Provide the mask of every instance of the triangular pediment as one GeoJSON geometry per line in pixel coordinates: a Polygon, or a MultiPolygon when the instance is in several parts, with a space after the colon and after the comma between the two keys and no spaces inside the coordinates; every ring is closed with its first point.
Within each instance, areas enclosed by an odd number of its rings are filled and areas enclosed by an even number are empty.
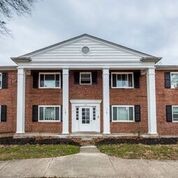
{"type": "Polygon", "coordinates": [[[32,59],[32,61],[55,61],[66,60],[64,61],[70,60],[74,61],[76,60],[74,59],[83,61],[84,60],[123,60],[130,60],[137,61],[141,59],[139,58],[151,56],[150,55],[131,49],[122,46],[117,44],[100,39],[86,34],[65,41],[33,52],[22,56],[33,58],[32,59]],[[89,52],[85,54],[82,50],[83,47],[88,47],[89,51],[89,52]]]}
{"type": "Polygon", "coordinates": [[[30,62],[84,62],[88,62],[86,61],[93,62],[102,62],[100,61],[107,62],[140,62],[141,59],[147,57],[155,57],[150,55],[149,55],[120,45],[115,43],[98,38],[87,34],[84,34],[56,44],[38,50],[24,55],[19,57],[22,59],[23,58],[30,58],[30,62]]]}

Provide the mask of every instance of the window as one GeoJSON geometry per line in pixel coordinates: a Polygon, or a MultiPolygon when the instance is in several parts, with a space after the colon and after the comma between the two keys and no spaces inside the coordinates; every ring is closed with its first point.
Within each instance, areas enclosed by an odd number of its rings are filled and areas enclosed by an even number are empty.
{"type": "Polygon", "coordinates": [[[96,107],[93,107],[93,120],[96,120],[96,107]]]}
{"type": "Polygon", "coordinates": [[[119,106],[114,105],[113,107],[112,105],[112,121],[115,122],[133,122],[134,120],[134,106],[123,106],[119,105],[119,106]]]}
{"type": "Polygon", "coordinates": [[[90,72],[80,72],[80,84],[83,85],[91,85],[92,83],[92,73],[90,72]]]}
{"type": "Polygon", "coordinates": [[[173,72],[175,73],[171,73],[171,88],[178,88],[178,72],[173,72]]]}
{"type": "Polygon", "coordinates": [[[55,121],[53,122],[60,121],[60,112],[61,114],[60,110],[60,106],[39,106],[39,113],[38,111],[39,115],[38,120],[42,122],[50,122],[55,121]]]}
{"type": "Polygon", "coordinates": [[[112,73],[112,88],[133,88],[134,85],[133,82],[134,84],[133,79],[133,74],[132,72],[130,73],[112,73]]]}
{"type": "Polygon", "coordinates": [[[2,89],[2,73],[0,73],[0,89],[2,89]]]}
{"type": "Polygon", "coordinates": [[[174,122],[178,122],[178,106],[172,106],[172,121],[174,122]]]}
{"type": "Polygon", "coordinates": [[[82,124],[89,124],[90,122],[90,108],[82,108],[82,124]]]}
{"type": "Polygon", "coordinates": [[[39,88],[60,88],[61,83],[60,78],[60,73],[39,73],[39,88]]]}
{"type": "Polygon", "coordinates": [[[79,107],[76,107],[76,120],[79,120],[79,107]]]}

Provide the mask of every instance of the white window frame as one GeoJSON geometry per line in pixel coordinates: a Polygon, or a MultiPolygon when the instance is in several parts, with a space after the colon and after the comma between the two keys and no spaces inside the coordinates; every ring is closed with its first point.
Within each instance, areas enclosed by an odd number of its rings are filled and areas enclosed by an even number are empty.
{"type": "Polygon", "coordinates": [[[174,120],[173,113],[174,115],[173,110],[174,107],[178,107],[178,105],[172,105],[172,122],[177,123],[178,123],[178,119],[177,121],[174,120]]]}
{"type": "Polygon", "coordinates": [[[135,122],[135,106],[133,105],[112,105],[112,112],[111,110],[112,116],[112,122],[121,122],[124,123],[122,122],[131,123],[135,122]],[[124,107],[122,108],[127,107],[129,108],[130,107],[134,108],[133,109],[133,120],[114,120],[113,117],[113,108],[115,107],[122,107],[120,108],[124,107]]]}
{"type": "Polygon", "coordinates": [[[80,72],[80,77],[79,75],[80,79],[79,77],[80,85],[92,85],[92,72],[80,72]],[[89,74],[90,76],[90,83],[81,83],[81,78],[82,74],[89,74]]]}
{"type": "Polygon", "coordinates": [[[0,89],[2,89],[2,73],[0,73],[1,78],[1,82],[0,89]]]}
{"type": "MultiPolygon", "coordinates": [[[[121,88],[130,89],[134,88],[134,73],[132,72],[111,72],[111,88],[116,88],[116,89],[118,88],[123,89],[121,88]],[[125,75],[132,74],[132,86],[131,87],[127,86],[129,87],[123,87],[125,86],[121,87],[116,87],[118,86],[114,87],[113,84],[113,74],[119,75],[120,73],[120,75],[125,74],[125,75]]],[[[117,82],[116,80],[116,84],[117,86],[117,82]]]]}
{"type": "MultiPolygon", "coordinates": [[[[38,122],[61,122],[61,105],[39,105],[38,108],[38,122]],[[40,120],[40,108],[45,108],[46,107],[58,107],[59,109],[59,120],[40,120]]],[[[44,117],[44,116],[43,115],[43,117],[44,117]]]]}
{"type": "Polygon", "coordinates": [[[61,73],[59,72],[39,72],[39,79],[38,84],[39,88],[42,89],[60,89],[61,87],[61,73]],[[44,82],[45,80],[45,75],[55,75],[55,79],[56,81],[56,77],[57,73],[59,76],[59,87],[41,87],[40,85],[40,81],[41,77],[40,76],[43,75],[44,75],[44,82]]]}
{"type": "Polygon", "coordinates": [[[172,84],[172,74],[177,74],[178,76],[178,72],[170,72],[170,78],[171,82],[170,80],[171,84],[171,88],[175,89],[178,88],[178,87],[174,87],[172,84]]]}

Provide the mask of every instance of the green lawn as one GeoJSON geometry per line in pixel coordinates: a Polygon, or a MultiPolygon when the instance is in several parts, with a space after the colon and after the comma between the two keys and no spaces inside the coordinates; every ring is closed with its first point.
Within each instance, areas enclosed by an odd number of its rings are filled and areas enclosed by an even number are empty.
{"type": "Polygon", "coordinates": [[[122,158],[131,159],[165,159],[174,160],[178,160],[178,144],[176,145],[153,145],[135,144],[104,144],[102,145],[98,145],[98,147],[100,151],[109,155],[118,157],[122,158]]]}
{"type": "Polygon", "coordinates": [[[73,154],[78,153],[80,149],[79,146],[69,145],[65,145],[66,144],[62,145],[16,145],[6,146],[0,145],[0,160],[6,160],[19,159],[38,158],[56,157],[61,156],[73,154]]]}

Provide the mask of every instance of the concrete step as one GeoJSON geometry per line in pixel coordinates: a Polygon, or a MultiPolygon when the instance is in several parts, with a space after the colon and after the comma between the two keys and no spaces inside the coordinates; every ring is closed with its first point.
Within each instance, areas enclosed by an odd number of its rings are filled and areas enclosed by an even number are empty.
{"type": "Polygon", "coordinates": [[[80,151],[80,153],[99,153],[99,151],[96,146],[92,145],[87,145],[89,146],[81,146],[80,151]]]}

